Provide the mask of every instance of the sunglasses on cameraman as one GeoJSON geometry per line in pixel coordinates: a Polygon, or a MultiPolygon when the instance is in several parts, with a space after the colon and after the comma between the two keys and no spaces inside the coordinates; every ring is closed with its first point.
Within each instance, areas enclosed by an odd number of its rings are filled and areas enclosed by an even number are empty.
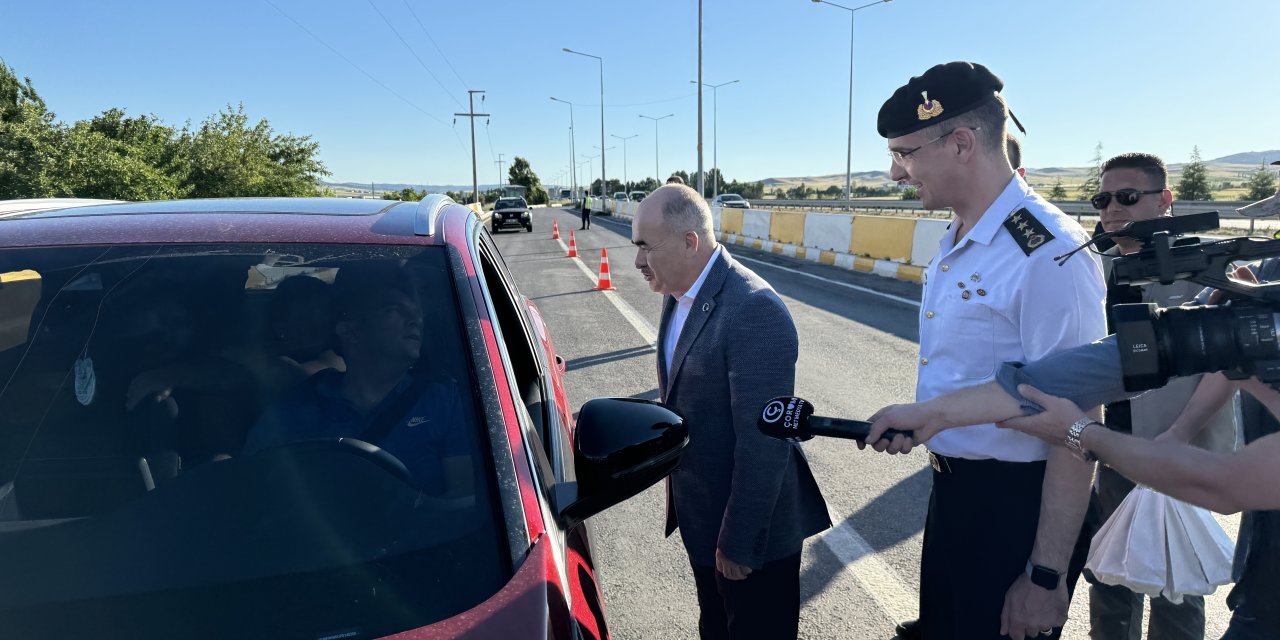
{"type": "Polygon", "coordinates": [[[1162,193],[1164,189],[1145,190],[1129,189],[1121,189],[1114,192],[1101,192],[1091,197],[1090,201],[1093,207],[1097,210],[1103,210],[1109,205],[1113,196],[1120,205],[1125,206],[1130,206],[1134,205],[1145,195],[1162,193]]]}

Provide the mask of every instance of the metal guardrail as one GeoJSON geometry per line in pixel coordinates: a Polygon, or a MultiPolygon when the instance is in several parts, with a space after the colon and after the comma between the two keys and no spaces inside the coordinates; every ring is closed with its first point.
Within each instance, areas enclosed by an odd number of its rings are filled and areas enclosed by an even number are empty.
{"type": "MultiPolygon", "coordinates": [[[[921,200],[900,200],[854,199],[849,201],[854,210],[888,212],[917,215],[948,215],[948,209],[932,210],[924,208],[921,200]]],[[[1218,211],[1222,219],[1242,219],[1247,218],[1236,213],[1236,209],[1251,203],[1251,201],[1187,201],[1175,200],[1173,204],[1174,215],[1218,211]]],[[[846,205],[846,201],[813,199],[797,200],[769,199],[749,200],[752,207],[762,209],[784,208],[813,210],[819,209],[842,212],[846,205]]],[[[1051,202],[1065,213],[1072,216],[1097,215],[1097,211],[1086,201],[1069,200],[1051,202]]]]}

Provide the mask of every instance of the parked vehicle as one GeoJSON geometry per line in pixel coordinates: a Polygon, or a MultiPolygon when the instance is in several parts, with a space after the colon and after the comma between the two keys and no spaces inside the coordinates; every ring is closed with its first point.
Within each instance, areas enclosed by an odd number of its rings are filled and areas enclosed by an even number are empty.
{"type": "Polygon", "coordinates": [[[679,416],[655,403],[632,399],[594,399],[581,407],[576,427],[562,377],[565,368],[535,305],[519,293],[509,269],[475,213],[437,194],[417,203],[351,199],[225,199],[29,208],[0,217],[0,464],[0,628],[5,638],[380,638],[605,638],[609,635],[593,564],[587,518],[647,488],[675,468],[689,436],[679,416]],[[387,379],[400,378],[381,399],[355,380],[387,379]]]}
{"type": "Polygon", "coordinates": [[[642,201],[648,194],[644,191],[631,191],[629,194],[629,198],[631,201],[638,202],[642,201]]]}

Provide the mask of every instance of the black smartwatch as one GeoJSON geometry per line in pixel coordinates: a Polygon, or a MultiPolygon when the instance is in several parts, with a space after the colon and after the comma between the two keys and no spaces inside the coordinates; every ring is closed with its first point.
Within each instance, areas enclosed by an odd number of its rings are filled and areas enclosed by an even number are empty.
{"type": "Polygon", "coordinates": [[[1062,582],[1065,572],[1059,572],[1047,567],[1033,564],[1028,560],[1026,567],[1026,572],[1033,584],[1047,590],[1052,591],[1056,590],[1062,582]]]}

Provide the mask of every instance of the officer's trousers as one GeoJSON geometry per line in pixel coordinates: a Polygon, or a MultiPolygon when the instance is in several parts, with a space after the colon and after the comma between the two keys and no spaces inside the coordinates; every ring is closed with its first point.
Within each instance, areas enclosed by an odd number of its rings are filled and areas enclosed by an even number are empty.
{"type": "MultiPolygon", "coordinates": [[[[934,464],[933,484],[924,534],[921,565],[920,621],[925,640],[994,640],[1002,637],[999,632],[1005,595],[1015,580],[1024,573],[1035,541],[1046,462],[1025,463],[949,458],[930,454],[934,464]]],[[[1087,555],[1077,547],[1068,567],[1068,588],[1072,589],[1087,555]]],[[[1062,631],[1058,629],[1048,637],[1057,639],[1062,631]]]]}

